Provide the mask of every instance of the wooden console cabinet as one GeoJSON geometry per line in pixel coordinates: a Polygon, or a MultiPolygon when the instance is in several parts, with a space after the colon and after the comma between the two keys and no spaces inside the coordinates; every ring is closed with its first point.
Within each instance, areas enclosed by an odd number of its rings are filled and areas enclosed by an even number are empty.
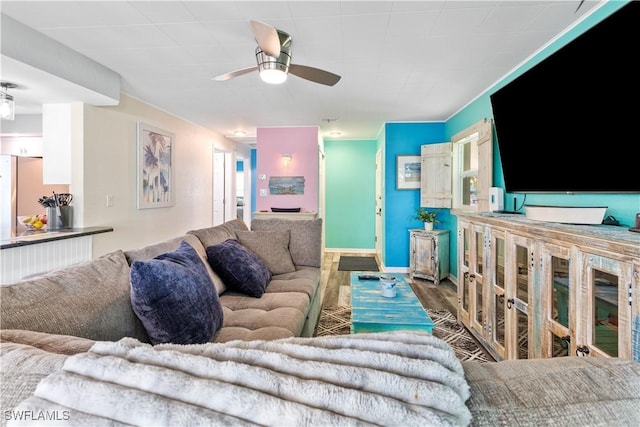
{"type": "Polygon", "coordinates": [[[409,272],[412,278],[416,277],[431,280],[437,285],[441,279],[446,278],[449,274],[449,231],[437,229],[436,230],[410,229],[410,268],[409,272]]]}
{"type": "Polygon", "coordinates": [[[633,349],[634,324],[639,324],[640,305],[640,234],[629,232],[626,228],[602,225],[573,225],[532,221],[523,216],[489,213],[456,213],[458,217],[458,318],[488,349],[498,359],[546,358],[569,355],[632,358],[640,354],[639,342],[633,349]]]}

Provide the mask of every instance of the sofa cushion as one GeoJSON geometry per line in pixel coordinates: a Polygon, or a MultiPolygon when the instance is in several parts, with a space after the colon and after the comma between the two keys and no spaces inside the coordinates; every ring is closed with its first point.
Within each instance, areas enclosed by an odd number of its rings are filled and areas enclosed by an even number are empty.
{"type": "Polygon", "coordinates": [[[0,342],[11,342],[11,343],[28,345],[45,351],[51,353],[70,355],[88,351],[96,341],[80,337],[45,333],[26,330],[10,330],[2,329],[0,332],[0,342]]]}
{"type": "Polygon", "coordinates": [[[222,343],[226,342],[239,340],[243,341],[264,340],[272,340],[295,337],[295,336],[289,329],[275,326],[268,326],[255,329],[248,329],[244,327],[228,326],[230,327],[223,326],[214,338],[214,342],[222,343]]]}
{"type": "MultiPolygon", "coordinates": [[[[0,347],[1,385],[0,406],[3,421],[1,425],[6,425],[10,420],[16,424],[25,423],[25,418],[18,419],[19,413],[13,417],[15,413],[11,411],[21,402],[31,397],[42,379],[61,369],[68,356],[63,354],[49,352],[29,345],[10,342],[1,342],[0,347]]],[[[48,423],[41,419],[42,424],[53,424],[48,423]]],[[[35,418],[31,418],[30,422],[35,423],[35,418]]]]}
{"type": "Polygon", "coordinates": [[[298,308],[284,306],[268,310],[253,308],[240,309],[232,310],[226,307],[223,307],[225,317],[223,326],[219,333],[215,337],[214,341],[219,342],[226,341],[230,339],[248,339],[245,337],[250,336],[254,339],[273,339],[276,337],[299,336],[302,330],[306,316],[298,308]],[[230,334],[229,331],[236,331],[236,334],[230,334]],[[250,331],[256,332],[249,335],[250,331]]]}
{"type": "Polygon", "coordinates": [[[287,229],[286,231],[236,231],[236,235],[239,242],[258,256],[264,263],[273,275],[295,272],[295,268],[289,250],[289,237],[290,233],[287,229]]]}
{"type": "Polygon", "coordinates": [[[309,297],[304,293],[296,292],[265,293],[259,298],[248,298],[243,294],[228,291],[220,297],[221,302],[224,308],[234,311],[244,310],[248,309],[269,312],[284,307],[293,308],[303,313],[305,313],[309,304],[309,297]]]}
{"type": "Polygon", "coordinates": [[[321,241],[322,231],[322,218],[310,220],[290,220],[271,218],[269,219],[254,219],[251,223],[251,229],[254,231],[289,231],[290,235],[289,248],[293,262],[297,266],[301,266],[320,267],[322,255],[321,241]]]}
{"type": "Polygon", "coordinates": [[[145,260],[152,259],[160,255],[177,249],[183,241],[189,243],[196,251],[202,260],[213,283],[219,295],[226,290],[225,284],[222,280],[212,269],[208,263],[205,248],[197,236],[193,234],[187,234],[182,236],[177,237],[136,249],[130,250],[124,252],[130,265],[134,260],[145,260]]]}
{"type": "Polygon", "coordinates": [[[207,247],[206,250],[208,261],[214,270],[218,273],[225,283],[228,288],[255,297],[260,297],[264,292],[271,278],[271,274],[269,270],[256,254],[243,246],[237,241],[233,239],[229,239],[219,244],[207,247]]]}
{"type": "Polygon", "coordinates": [[[266,290],[267,293],[294,292],[300,292],[306,294],[310,299],[315,294],[320,282],[320,270],[312,267],[298,267],[298,269],[294,272],[271,276],[272,278],[266,290]]]}
{"type": "Polygon", "coordinates": [[[588,425],[593,426],[626,426],[637,425],[640,414],[640,364],[634,361],[615,358],[569,356],[540,359],[528,359],[508,360],[495,363],[483,363],[476,361],[462,361],[464,373],[470,388],[470,397],[466,403],[473,416],[472,426],[520,425],[525,426],[555,425],[570,426],[588,425]]]}
{"type": "Polygon", "coordinates": [[[153,259],[134,261],[131,266],[131,300],[134,311],[142,321],[153,344],[165,343],[192,344],[208,342],[222,325],[222,308],[217,293],[201,259],[193,247],[186,242],[182,242],[176,250],[160,255],[153,259]]]}
{"type": "Polygon", "coordinates": [[[71,266],[7,286],[0,286],[0,309],[3,329],[24,329],[55,334],[76,336],[96,340],[116,340],[129,336],[148,343],[148,338],[144,327],[132,310],[130,299],[130,268],[123,252],[119,250],[94,260],[71,266]]]}
{"type": "Polygon", "coordinates": [[[229,239],[234,239],[236,238],[235,234],[236,230],[247,231],[248,229],[245,223],[239,219],[235,219],[216,226],[188,231],[187,234],[193,234],[199,239],[205,248],[211,246],[219,244],[229,239]]]}

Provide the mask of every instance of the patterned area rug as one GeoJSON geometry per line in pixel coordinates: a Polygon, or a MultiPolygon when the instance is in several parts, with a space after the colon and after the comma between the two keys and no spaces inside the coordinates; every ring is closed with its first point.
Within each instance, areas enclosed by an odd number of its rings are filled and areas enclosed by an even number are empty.
{"type": "MultiPolygon", "coordinates": [[[[465,328],[457,323],[455,316],[447,310],[428,310],[428,314],[435,324],[433,335],[447,342],[454,350],[459,359],[464,361],[471,360],[483,362],[495,361],[483,351],[465,328]]],[[[351,311],[350,307],[326,307],[322,309],[315,336],[350,334],[350,327],[351,311]]]]}

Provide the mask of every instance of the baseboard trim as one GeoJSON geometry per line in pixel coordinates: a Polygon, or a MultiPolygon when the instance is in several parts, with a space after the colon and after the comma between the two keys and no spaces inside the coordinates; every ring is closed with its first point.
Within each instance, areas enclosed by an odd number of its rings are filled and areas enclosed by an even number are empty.
{"type": "Polygon", "coordinates": [[[375,249],[357,249],[351,248],[347,249],[343,248],[325,248],[324,250],[327,252],[334,252],[355,253],[369,253],[374,254],[376,253],[375,249]]]}
{"type": "Polygon", "coordinates": [[[409,273],[409,268],[407,267],[385,267],[383,271],[385,272],[394,273],[409,273]]]}

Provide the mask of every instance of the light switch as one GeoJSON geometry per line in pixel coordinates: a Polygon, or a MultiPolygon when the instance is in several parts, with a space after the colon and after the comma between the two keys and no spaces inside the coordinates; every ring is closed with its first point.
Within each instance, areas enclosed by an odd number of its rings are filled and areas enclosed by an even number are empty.
{"type": "Polygon", "coordinates": [[[106,198],[106,207],[113,207],[114,201],[114,196],[112,195],[107,195],[106,198]]]}
{"type": "Polygon", "coordinates": [[[266,180],[266,174],[260,174],[260,177],[259,175],[260,180],[266,180]]]}
{"type": "Polygon", "coordinates": [[[259,192],[260,196],[267,196],[267,190],[265,189],[260,189],[259,192]]]}

